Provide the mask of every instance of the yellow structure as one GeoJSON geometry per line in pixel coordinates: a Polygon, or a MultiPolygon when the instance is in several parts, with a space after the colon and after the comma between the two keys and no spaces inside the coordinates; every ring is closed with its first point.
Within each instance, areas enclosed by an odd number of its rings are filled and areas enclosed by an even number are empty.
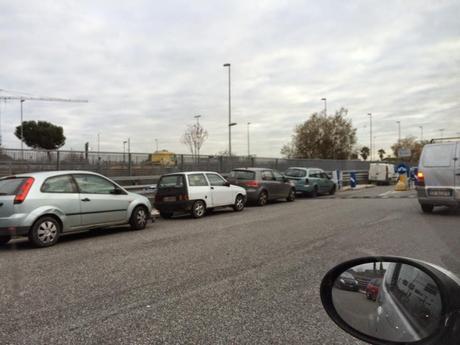
{"type": "Polygon", "coordinates": [[[149,153],[148,161],[154,164],[164,166],[175,166],[177,161],[176,158],[176,154],[172,152],[170,152],[166,150],[161,150],[159,151],[155,151],[154,153],[150,154],[149,153]]]}
{"type": "Polygon", "coordinates": [[[395,186],[395,191],[407,191],[408,189],[408,185],[407,176],[405,175],[400,175],[399,179],[396,185],[395,186]]]}

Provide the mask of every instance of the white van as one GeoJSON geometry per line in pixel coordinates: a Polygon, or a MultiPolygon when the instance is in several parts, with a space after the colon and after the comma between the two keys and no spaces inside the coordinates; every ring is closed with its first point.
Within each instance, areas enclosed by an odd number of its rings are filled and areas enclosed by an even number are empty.
{"type": "Polygon", "coordinates": [[[369,170],[369,182],[374,182],[377,184],[384,184],[388,185],[396,182],[397,178],[397,174],[395,173],[395,169],[393,164],[383,163],[371,163],[369,170]]]}
{"type": "Polygon", "coordinates": [[[428,213],[432,212],[434,206],[449,206],[456,207],[460,205],[460,164],[459,160],[460,154],[460,141],[448,142],[429,144],[425,145],[421,154],[417,176],[417,192],[418,200],[422,208],[423,212],[428,213]]]}

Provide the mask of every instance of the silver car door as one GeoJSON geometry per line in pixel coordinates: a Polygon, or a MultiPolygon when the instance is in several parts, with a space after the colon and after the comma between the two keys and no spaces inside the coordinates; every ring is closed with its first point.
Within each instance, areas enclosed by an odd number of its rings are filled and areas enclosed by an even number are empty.
{"type": "Polygon", "coordinates": [[[52,206],[64,213],[64,216],[61,218],[63,222],[63,232],[79,227],[81,224],[81,217],[80,200],[77,186],[71,175],[59,175],[57,176],[50,177],[45,180],[40,188],[42,202],[47,205],[52,206]]]}
{"type": "Polygon", "coordinates": [[[81,212],[82,226],[90,226],[100,224],[119,223],[128,219],[127,211],[130,201],[130,197],[124,191],[120,189],[110,181],[98,175],[86,174],[73,174],[80,192],[81,212]]]}

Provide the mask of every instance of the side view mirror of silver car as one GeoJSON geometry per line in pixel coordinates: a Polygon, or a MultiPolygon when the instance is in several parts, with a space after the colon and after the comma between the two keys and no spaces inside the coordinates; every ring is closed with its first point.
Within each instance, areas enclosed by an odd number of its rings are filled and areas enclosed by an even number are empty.
{"type": "Polygon", "coordinates": [[[368,343],[380,345],[411,344],[423,345],[446,344],[459,344],[460,336],[460,280],[450,272],[440,267],[422,261],[398,257],[365,257],[342,263],[330,270],[322,280],[320,291],[322,304],[330,318],[340,327],[353,336],[368,343]]]}

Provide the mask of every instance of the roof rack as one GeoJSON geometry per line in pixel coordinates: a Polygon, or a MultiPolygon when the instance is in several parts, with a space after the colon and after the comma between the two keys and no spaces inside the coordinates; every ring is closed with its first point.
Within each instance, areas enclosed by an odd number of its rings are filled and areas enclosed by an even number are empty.
{"type": "Polygon", "coordinates": [[[455,141],[460,140],[460,137],[447,137],[445,138],[433,138],[430,140],[430,144],[431,143],[446,141],[455,141]]]}

